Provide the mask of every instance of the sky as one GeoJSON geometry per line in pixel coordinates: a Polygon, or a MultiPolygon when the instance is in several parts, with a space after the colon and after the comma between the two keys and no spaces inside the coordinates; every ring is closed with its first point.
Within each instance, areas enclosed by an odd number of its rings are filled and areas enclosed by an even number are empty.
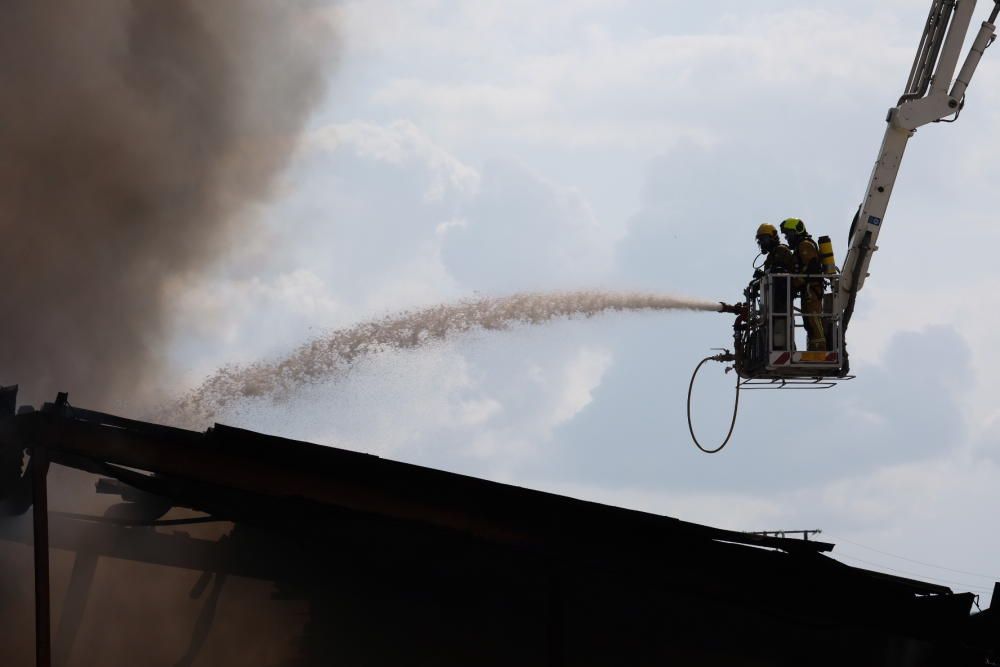
{"type": "MultiPolygon", "coordinates": [[[[831,235],[839,263],[884,130],[884,114],[900,95],[927,12],[921,3],[899,0],[713,2],[599,0],[450,2],[430,0],[357,0],[322,8],[338,26],[340,46],[324,100],[274,200],[252,211],[257,226],[206,275],[177,286],[171,354],[180,386],[190,386],[222,364],[272,358],[323,332],[406,309],[474,296],[549,289],[637,289],[736,302],[751,274],[756,226],[800,216],[814,235],[831,235]]],[[[820,529],[844,562],[983,593],[984,607],[1000,568],[993,508],[1000,504],[1000,444],[998,308],[994,182],[1000,163],[1000,60],[989,50],[972,84],[959,123],[922,128],[911,141],[848,338],[855,379],[827,392],[744,392],[733,441],[721,455],[701,455],[688,439],[684,403],[691,370],[712,348],[731,345],[730,317],[703,312],[622,314],[463,337],[418,351],[388,352],[361,361],[348,375],[280,402],[248,402],[220,417],[222,422],[481,477],[738,530],[820,529]]],[[[715,365],[698,378],[694,423],[706,442],[724,435],[732,405],[732,378],[715,365]]]]}

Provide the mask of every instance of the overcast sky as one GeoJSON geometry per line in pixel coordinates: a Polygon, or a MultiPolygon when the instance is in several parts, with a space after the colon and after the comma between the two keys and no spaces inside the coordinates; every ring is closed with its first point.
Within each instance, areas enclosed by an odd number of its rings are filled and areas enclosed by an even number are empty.
{"type": "MultiPolygon", "coordinates": [[[[606,0],[441,2],[430,0],[357,0],[329,8],[343,39],[327,100],[318,112],[278,198],[258,214],[264,228],[227,256],[212,275],[181,290],[173,357],[190,385],[221,364],[275,356],[324,331],[402,309],[482,294],[573,288],[641,289],[736,302],[752,270],[756,225],[801,216],[814,234],[832,235],[839,262],[884,129],[884,115],[901,91],[926,14],[925,3],[899,0],[712,2],[606,0]]],[[[705,313],[618,315],[462,338],[424,351],[389,353],[365,360],[345,379],[309,390],[285,404],[250,403],[224,417],[229,423],[444,469],[740,530],[821,528],[846,561],[985,592],[1000,573],[993,517],[1000,500],[1000,440],[997,266],[996,183],[1000,168],[1000,55],[989,51],[972,85],[960,123],[922,128],[910,145],[849,338],[856,379],[828,392],[745,393],[734,440],[722,455],[704,456],[689,442],[683,406],[690,372],[710,348],[730,345],[730,317],[705,313]],[[946,570],[895,558],[871,548],[952,569],[946,570]]],[[[697,426],[709,441],[724,434],[732,401],[731,381],[716,365],[697,386],[697,426]]]]}

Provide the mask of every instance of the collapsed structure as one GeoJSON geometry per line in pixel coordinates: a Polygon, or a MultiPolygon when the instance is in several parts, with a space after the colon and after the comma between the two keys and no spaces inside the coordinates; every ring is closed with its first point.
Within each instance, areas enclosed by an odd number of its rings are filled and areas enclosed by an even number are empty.
{"type": "MultiPolygon", "coordinates": [[[[183,630],[190,638],[163,664],[193,664],[223,624],[230,627],[206,664],[223,664],[218,655],[241,654],[240,664],[325,665],[575,665],[640,664],[755,665],[984,665],[1000,646],[996,611],[971,612],[974,596],[937,585],[850,567],[828,557],[832,544],[727,531],[340,450],[217,425],[202,434],[70,407],[65,395],[38,410],[16,409],[16,387],[0,391],[0,422],[0,552],[35,553],[36,658],[48,665],[50,601],[60,609],[54,649],[64,664],[89,664],[77,649],[90,598],[103,594],[93,577],[96,564],[146,563],[149,573],[187,571],[196,581],[192,598],[206,594],[197,615],[183,630]],[[293,645],[278,658],[246,658],[238,649],[248,651],[268,633],[239,627],[239,611],[271,600],[298,600],[293,645]],[[102,514],[43,511],[57,481],[45,482],[49,462],[93,476],[98,493],[120,502],[102,514]],[[267,582],[270,593],[225,608],[225,579],[267,582]],[[48,581],[49,548],[73,558],[72,574],[48,581]],[[201,538],[173,531],[178,525],[223,522],[217,538],[201,538]]],[[[116,601],[116,614],[95,626],[110,637],[159,601],[149,593],[165,575],[149,574],[129,580],[130,596],[116,601]]],[[[148,656],[136,655],[162,627],[129,628],[138,639],[129,656],[104,650],[101,664],[157,664],[148,656]]],[[[1,638],[13,656],[31,642],[31,634],[1,638]]],[[[105,637],[89,637],[90,647],[100,646],[105,637]]]]}

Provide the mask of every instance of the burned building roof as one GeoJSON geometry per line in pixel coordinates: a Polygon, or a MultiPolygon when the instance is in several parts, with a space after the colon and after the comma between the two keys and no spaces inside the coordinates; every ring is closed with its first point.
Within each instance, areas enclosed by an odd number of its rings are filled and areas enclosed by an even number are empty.
{"type": "Polygon", "coordinates": [[[890,665],[981,664],[997,645],[996,619],[991,611],[969,616],[974,596],[933,584],[850,567],[827,556],[835,545],[817,541],[752,535],[517,487],[334,448],[217,425],[203,433],[177,429],[70,407],[65,397],[38,410],[13,415],[13,400],[7,392],[8,415],[0,420],[1,538],[30,544],[40,525],[25,514],[40,492],[32,467],[47,461],[98,476],[97,490],[122,498],[131,510],[124,518],[53,511],[45,528],[52,549],[74,550],[84,542],[99,556],[273,582],[279,594],[305,600],[310,607],[293,664],[372,664],[590,665],[667,660],[679,664],[803,664],[857,664],[890,665]],[[173,522],[231,521],[232,531],[216,540],[169,533],[173,522]],[[176,507],[200,513],[183,519],[163,518],[176,507]]]}

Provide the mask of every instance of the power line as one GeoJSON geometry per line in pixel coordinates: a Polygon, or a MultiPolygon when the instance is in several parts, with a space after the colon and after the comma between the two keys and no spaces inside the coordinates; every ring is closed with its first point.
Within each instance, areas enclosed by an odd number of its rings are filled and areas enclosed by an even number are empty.
{"type": "Polygon", "coordinates": [[[878,549],[846,539],[846,538],[835,537],[831,538],[836,542],[844,542],[878,553],[906,561],[925,566],[973,576],[985,578],[995,582],[1000,581],[1000,576],[989,575],[962,570],[934,564],[902,556],[878,549]]]}
{"type": "Polygon", "coordinates": [[[916,577],[938,583],[961,587],[971,591],[977,591],[990,594],[991,590],[979,587],[980,585],[928,576],[920,573],[894,568],[875,562],[869,561],[846,554],[840,553],[840,557],[899,574],[907,575],[911,577],[916,577]]]}
{"type": "Polygon", "coordinates": [[[894,568],[875,562],[869,561],[847,554],[839,553],[832,556],[845,558],[896,573],[928,580],[937,583],[947,584],[964,588],[971,591],[976,591],[984,593],[992,593],[991,589],[982,588],[980,584],[970,584],[968,583],[928,576],[920,573],[894,568]]]}

